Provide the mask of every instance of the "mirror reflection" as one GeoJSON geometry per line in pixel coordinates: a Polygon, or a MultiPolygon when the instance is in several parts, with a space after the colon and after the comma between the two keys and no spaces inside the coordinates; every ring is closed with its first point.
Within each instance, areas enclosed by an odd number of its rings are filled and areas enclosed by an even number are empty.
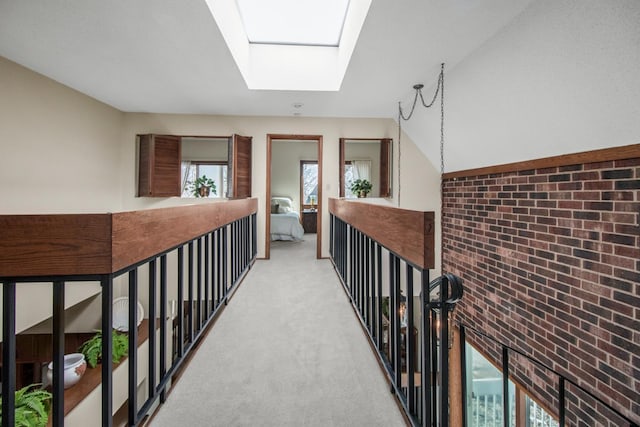
{"type": "Polygon", "coordinates": [[[228,182],[227,177],[229,158],[228,148],[229,144],[229,139],[225,137],[217,138],[191,137],[183,137],[181,141],[181,198],[227,198],[228,190],[228,182]]]}
{"type": "Polygon", "coordinates": [[[352,198],[363,197],[391,197],[391,166],[392,162],[391,155],[391,139],[356,139],[340,138],[340,197],[352,198]]]}

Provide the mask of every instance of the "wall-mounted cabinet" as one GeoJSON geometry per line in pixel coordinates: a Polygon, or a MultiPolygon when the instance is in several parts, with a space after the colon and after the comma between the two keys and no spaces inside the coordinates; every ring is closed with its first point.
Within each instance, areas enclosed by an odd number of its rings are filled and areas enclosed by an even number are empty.
{"type": "MultiPolygon", "coordinates": [[[[179,197],[183,194],[182,157],[182,139],[187,137],[168,135],[160,135],[148,134],[139,136],[138,177],[138,197],[179,197]]],[[[252,138],[238,135],[234,135],[228,138],[226,185],[225,191],[218,192],[234,199],[251,197],[252,163],[252,138]]],[[[191,136],[188,141],[200,139],[205,143],[219,143],[220,137],[214,137],[208,138],[191,136]]],[[[219,179],[218,186],[222,184],[219,179]]]]}

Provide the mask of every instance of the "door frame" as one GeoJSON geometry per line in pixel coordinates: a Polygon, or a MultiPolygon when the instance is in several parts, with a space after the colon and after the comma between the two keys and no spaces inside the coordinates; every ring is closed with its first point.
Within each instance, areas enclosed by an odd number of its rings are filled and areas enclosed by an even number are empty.
{"type": "Polygon", "coordinates": [[[323,135],[306,135],[284,134],[267,134],[266,196],[266,207],[265,212],[267,213],[265,224],[265,259],[270,259],[270,229],[271,221],[270,217],[271,207],[271,177],[272,155],[272,141],[277,140],[290,140],[313,141],[317,141],[318,182],[317,224],[316,259],[322,259],[322,219],[323,203],[322,180],[323,161],[322,157],[323,149],[323,135]]]}

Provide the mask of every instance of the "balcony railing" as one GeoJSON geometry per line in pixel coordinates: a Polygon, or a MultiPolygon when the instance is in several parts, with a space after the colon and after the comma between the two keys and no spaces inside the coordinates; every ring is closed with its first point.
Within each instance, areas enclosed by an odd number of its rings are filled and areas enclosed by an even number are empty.
{"type": "Polygon", "coordinates": [[[468,409],[474,409],[475,414],[491,414],[491,419],[498,420],[500,425],[509,426],[514,425],[533,426],[542,425],[547,426],[590,425],[639,427],[638,425],[572,379],[521,351],[503,343],[486,333],[460,321],[455,322],[460,330],[461,365],[462,379],[472,379],[472,373],[467,371],[465,343],[471,334],[476,341],[482,341],[492,348],[501,352],[500,387],[489,397],[483,396],[481,401],[477,395],[471,405],[466,401],[470,394],[462,392],[462,408],[465,425],[482,427],[486,425],[499,425],[485,421],[481,422],[478,417],[468,413],[468,409]],[[555,390],[551,398],[556,402],[556,408],[550,408],[556,419],[551,418],[536,402],[531,402],[524,407],[522,413],[518,414],[519,403],[512,400],[515,396],[510,392],[511,372],[522,368],[525,363],[535,367],[546,379],[544,385],[546,391],[555,390]]]}
{"type": "Polygon", "coordinates": [[[52,355],[53,362],[51,416],[52,426],[63,426],[71,407],[84,397],[80,388],[64,391],[63,362],[65,350],[65,293],[67,284],[73,282],[99,282],[101,287],[102,362],[101,367],[101,421],[91,420],[94,424],[113,425],[114,398],[114,376],[112,333],[114,288],[128,289],[129,325],[136,325],[138,296],[143,289],[147,295],[148,313],[147,332],[130,327],[125,400],[127,425],[138,426],[158,402],[163,403],[174,375],[178,372],[203,333],[221,311],[255,259],[257,252],[257,200],[248,199],[203,205],[107,214],[67,215],[0,215],[0,280],[3,290],[2,396],[2,427],[13,426],[15,421],[16,359],[16,292],[23,284],[37,283],[45,289],[53,288],[52,309],[52,355]],[[146,372],[137,372],[141,364],[138,334],[148,335],[146,372]],[[147,389],[142,391],[143,400],[138,385],[140,376],[146,378],[147,389]],[[171,313],[169,292],[175,297],[175,313],[171,313]]]}
{"type": "Polygon", "coordinates": [[[441,276],[433,281],[429,281],[429,269],[434,267],[434,212],[421,212],[330,198],[330,254],[336,270],[358,316],[382,364],[390,382],[392,392],[396,394],[408,420],[413,425],[449,425],[449,313],[461,296],[462,288],[460,280],[452,275],[441,276]]]}

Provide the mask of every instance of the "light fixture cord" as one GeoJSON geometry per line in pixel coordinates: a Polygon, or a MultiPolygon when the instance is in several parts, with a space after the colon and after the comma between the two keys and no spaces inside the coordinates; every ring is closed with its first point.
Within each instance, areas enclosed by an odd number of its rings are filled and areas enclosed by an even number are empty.
{"type": "MultiPolygon", "coordinates": [[[[444,157],[444,67],[445,63],[441,63],[441,69],[438,80],[436,90],[430,103],[425,103],[422,91],[422,85],[414,85],[415,95],[410,111],[406,117],[402,109],[401,102],[398,102],[399,113],[398,116],[398,146],[399,150],[398,171],[398,206],[400,206],[400,163],[401,153],[400,149],[401,145],[401,124],[403,120],[408,121],[412,116],[415,110],[417,103],[418,97],[420,97],[421,103],[425,108],[429,108],[433,106],[440,93],[440,108],[441,112],[440,123],[440,165],[441,179],[440,186],[441,228],[443,224],[444,212],[443,188],[444,184],[443,177],[445,168],[444,157]]],[[[442,266],[442,247],[441,249],[441,270],[442,266]]]]}

